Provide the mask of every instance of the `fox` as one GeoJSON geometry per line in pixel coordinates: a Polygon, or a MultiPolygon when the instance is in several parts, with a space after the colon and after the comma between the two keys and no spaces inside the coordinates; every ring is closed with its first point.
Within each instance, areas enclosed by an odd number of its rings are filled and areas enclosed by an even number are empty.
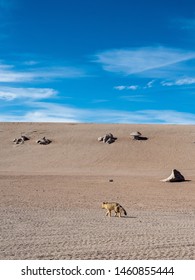
{"type": "Polygon", "coordinates": [[[118,217],[121,217],[121,212],[123,212],[125,216],[126,214],[127,216],[127,212],[126,211],[119,203],[115,202],[103,202],[102,205],[102,209],[106,209],[107,210],[106,215],[107,216],[109,215],[111,218],[111,212],[112,210],[115,212],[115,216],[116,218],[118,213],[118,217]]]}

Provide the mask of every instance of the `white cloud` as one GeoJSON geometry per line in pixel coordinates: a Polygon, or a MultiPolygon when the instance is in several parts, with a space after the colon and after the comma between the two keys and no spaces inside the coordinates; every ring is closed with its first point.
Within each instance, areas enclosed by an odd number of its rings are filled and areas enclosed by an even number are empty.
{"type": "Polygon", "coordinates": [[[125,111],[124,112],[120,111],[110,111],[102,113],[101,113],[105,120],[109,123],[143,123],[150,124],[154,123],[169,124],[194,124],[195,122],[195,114],[187,113],[183,112],[179,112],[171,110],[144,110],[140,111],[133,111],[129,112],[125,111]]]}
{"type": "Polygon", "coordinates": [[[53,67],[47,68],[42,67],[24,70],[22,71],[16,70],[13,65],[10,65],[0,64],[0,82],[23,82],[42,81],[54,79],[71,78],[84,77],[85,75],[84,71],[81,70],[73,67],[53,67]]]}
{"type": "Polygon", "coordinates": [[[136,90],[140,87],[137,85],[133,85],[127,86],[119,85],[121,86],[116,86],[113,88],[120,91],[125,90],[136,90]]]}
{"type": "Polygon", "coordinates": [[[49,88],[23,88],[5,87],[0,87],[0,99],[7,100],[5,101],[10,101],[16,99],[22,98],[29,99],[35,99],[33,100],[39,99],[43,99],[51,97],[57,94],[57,91],[53,89],[49,88]]]}
{"type": "Polygon", "coordinates": [[[175,63],[176,64],[190,60],[195,58],[195,52],[186,51],[178,49],[174,49],[163,47],[144,47],[146,48],[130,49],[122,49],[110,50],[106,51],[96,54],[95,58],[95,62],[100,63],[105,71],[120,73],[126,75],[137,74],[152,77],[163,75],[167,75],[166,68],[170,72],[170,68],[175,67],[175,63]]]}
{"type": "Polygon", "coordinates": [[[176,85],[188,85],[195,84],[195,78],[182,78],[184,79],[180,79],[176,81],[176,85]]]}
{"type": "Polygon", "coordinates": [[[86,123],[143,123],[150,124],[148,123],[175,124],[195,124],[195,114],[180,112],[169,110],[153,110],[131,111],[108,110],[104,109],[100,110],[94,109],[79,109],[64,105],[65,106],[41,102],[34,102],[34,110],[31,109],[27,112],[21,115],[21,114],[16,115],[0,114],[0,121],[35,122],[63,122],[86,123]]]}
{"type": "Polygon", "coordinates": [[[160,83],[164,86],[177,86],[190,85],[195,84],[195,78],[189,77],[185,78],[184,78],[173,81],[164,81],[160,83]]]}
{"type": "Polygon", "coordinates": [[[153,81],[148,82],[145,88],[152,88],[155,81],[156,80],[151,80],[153,81]]]}
{"type": "Polygon", "coordinates": [[[27,113],[24,117],[24,120],[25,118],[27,122],[62,122],[79,123],[80,121],[72,114],[67,114],[67,111],[65,115],[56,114],[58,115],[53,115],[52,113],[45,111],[39,110],[41,111],[36,111],[27,113]]]}
{"type": "Polygon", "coordinates": [[[120,91],[125,90],[130,90],[134,91],[140,89],[145,89],[152,88],[155,81],[156,80],[153,80],[149,82],[144,86],[133,85],[127,86],[122,85],[118,86],[116,86],[113,88],[120,91]]]}
{"type": "Polygon", "coordinates": [[[138,85],[130,85],[132,86],[127,86],[127,89],[130,90],[137,90],[138,89],[138,85]]]}
{"type": "Polygon", "coordinates": [[[51,115],[41,111],[34,111],[21,115],[4,115],[0,114],[0,122],[54,122],[58,123],[62,122],[67,123],[78,123],[81,122],[74,117],[75,116],[70,117],[65,115],[60,117],[51,115]]]}
{"type": "Polygon", "coordinates": [[[161,82],[162,86],[171,86],[175,85],[175,82],[165,81],[163,81],[161,82]]]}
{"type": "Polygon", "coordinates": [[[155,123],[174,124],[194,124],[195,122],[195,114],[183,112],[180,112],[172,110],[146,110],[144,111],[140,111],[140,113],[144,118],[146,123],[155,123]]]}
{"type": "Polygon", "coordinates": [[[6,121],[5,118],[9,121],[30,122],[70,122],[77,123],[82,122],[82,119],[85,119],[87,115],[92,115],[93,111],[91,109],[91,111],[79,109],[64,105],[65,106],[42,102],[34,102],[30,104],[30,106],[35,108],[33,110],[32,108],[22,115],[6,116],[3,119],[3,116],[0,117],[0,121],[6,121]]]}
{"type": "Polygon", "coordinates": [[[120,86],[116,86],[113,88],[120,91],[126,89],[126,86],[121,85],[120,86]]]}

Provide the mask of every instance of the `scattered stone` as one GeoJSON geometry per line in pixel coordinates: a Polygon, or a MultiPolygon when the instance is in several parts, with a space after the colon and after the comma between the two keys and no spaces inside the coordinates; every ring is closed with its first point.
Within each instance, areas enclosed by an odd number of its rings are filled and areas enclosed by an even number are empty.
{"type": "Polygon", "coordinates": [[[98,141],[100,142],[103,141],[103,137],[98,137],[98,141]]]}
{"type": "Polygon", "coordinates": [[[142,135],[140,132],[136,131],[135,131],[130,134],[130,135],[134,137],[138,137],[142,135]]]}
{"type": "Polygon", "coordinates": [[[23,144],[25,140],[26,141],[30,139],[26,136],[24,134],[23,136],[22,134],[20,138],[16,138],[12,141],[16,144],[23,144]]]}
{"type": "Polygon", "coordinates": [[[42,145],[47,145],[51,143],[52,141],[48,139],[47,139],[44,137],[40,139],[35,142],[42,145]]]}
{"type": "Polygon", "coordinates": [[[110,144],[114,142],[116,141],[114,140],[118,139],[112,135],[114,134],[108,133],[110,134],[105,134],[104,136],[100,137],[98,137],[98,141],[101,142],[102,141],[104,143],[110,144]]]}
{"type": "Polygon", "coordinates": [[[185,180],[184,176],[178,171],[179,170],[173,169],[170,176],[167,178],[160,181],[167,182],[180,182],[185,181],[185,180]]]}
{"type": "Polygon", "coordinates": [[[15,139],[12,141],[16,143],[14,144],[23,144],[24,142],[25,141],[21,138],[17,138],[19,139],[15,139]]]}
{"type": "Polygon", "coordinates": [[[27,136],[23,135],[20,137],[25,141],[29,140],[29,138],[27,136]]]}
{"type": "Polygon", "coordinates": [[[110,134],[106,134],[103,138],[103,142],[105,143],[110,139],[112,138],[108,135],[110,134]]]}
{"type": "Polygon", "coordinates": [[[110,144],[114,142],[115,140],[112,138],[107,138],[109,139],[105,142],[108,144],[110,144]]]}
{"type": "Polygon", "coordinates": [[[147,137],[143,137],[141,133],[139,131],[135,131],[130,134],[130,135],[133,139],[134,140],[147,140],[148,138],[147,137]]]}

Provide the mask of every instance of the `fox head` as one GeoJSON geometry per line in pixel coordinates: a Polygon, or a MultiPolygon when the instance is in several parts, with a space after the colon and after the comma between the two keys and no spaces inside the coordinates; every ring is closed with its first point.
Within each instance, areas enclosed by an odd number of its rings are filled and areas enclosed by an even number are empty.
{"type": "Polygon", "coordinates": [[[107,202],[103,202],[102,204],[102,208],[104,208],[104,207],[106,203],[107,202]]]}

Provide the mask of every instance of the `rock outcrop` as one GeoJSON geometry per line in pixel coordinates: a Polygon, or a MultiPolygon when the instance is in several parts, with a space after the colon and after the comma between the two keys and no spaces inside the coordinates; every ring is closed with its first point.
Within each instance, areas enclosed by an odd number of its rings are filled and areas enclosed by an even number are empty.
{"type": "Polygon", "coordinates": [[[185,181],[185,180],[184,176],[178,171],[179,170],[173,169],[170,176],[167,178],[160,181],[167,182],[180,182],[185,181]]]}
{"type": "Polygon", "coordinates": [[[141,133],[137,131],[135,131],[130,134],[130,135],[133,139],[134,140],[147,140],[148,138],[147,137],[143,137],[141,133]]]}
{"type": "Polygon", "coordinates": [[[51,143],[52,141],[48,139],[47,139],[44,137],[40,139],[35,142],[42,145],[47,145],[51,143]]]}
{"type": "Polygon", "coordinates": [[[110,144],[114,142],[116,141],[114,140],[118,139],[112,135],[114,134],[108,133],[110,134],[105,134],[104,136],[100,137],[98,137],[98,141],[101,142],[102,141],[104,143],[110,144]]]}
{"type": "Polygon", "coordinates": [[[30,139],[26,136],[24,135],[23,135],[22,134],[20,138],[16,138],[12,141],[16,144],[22,144],[26,141],[30,139]]]}

